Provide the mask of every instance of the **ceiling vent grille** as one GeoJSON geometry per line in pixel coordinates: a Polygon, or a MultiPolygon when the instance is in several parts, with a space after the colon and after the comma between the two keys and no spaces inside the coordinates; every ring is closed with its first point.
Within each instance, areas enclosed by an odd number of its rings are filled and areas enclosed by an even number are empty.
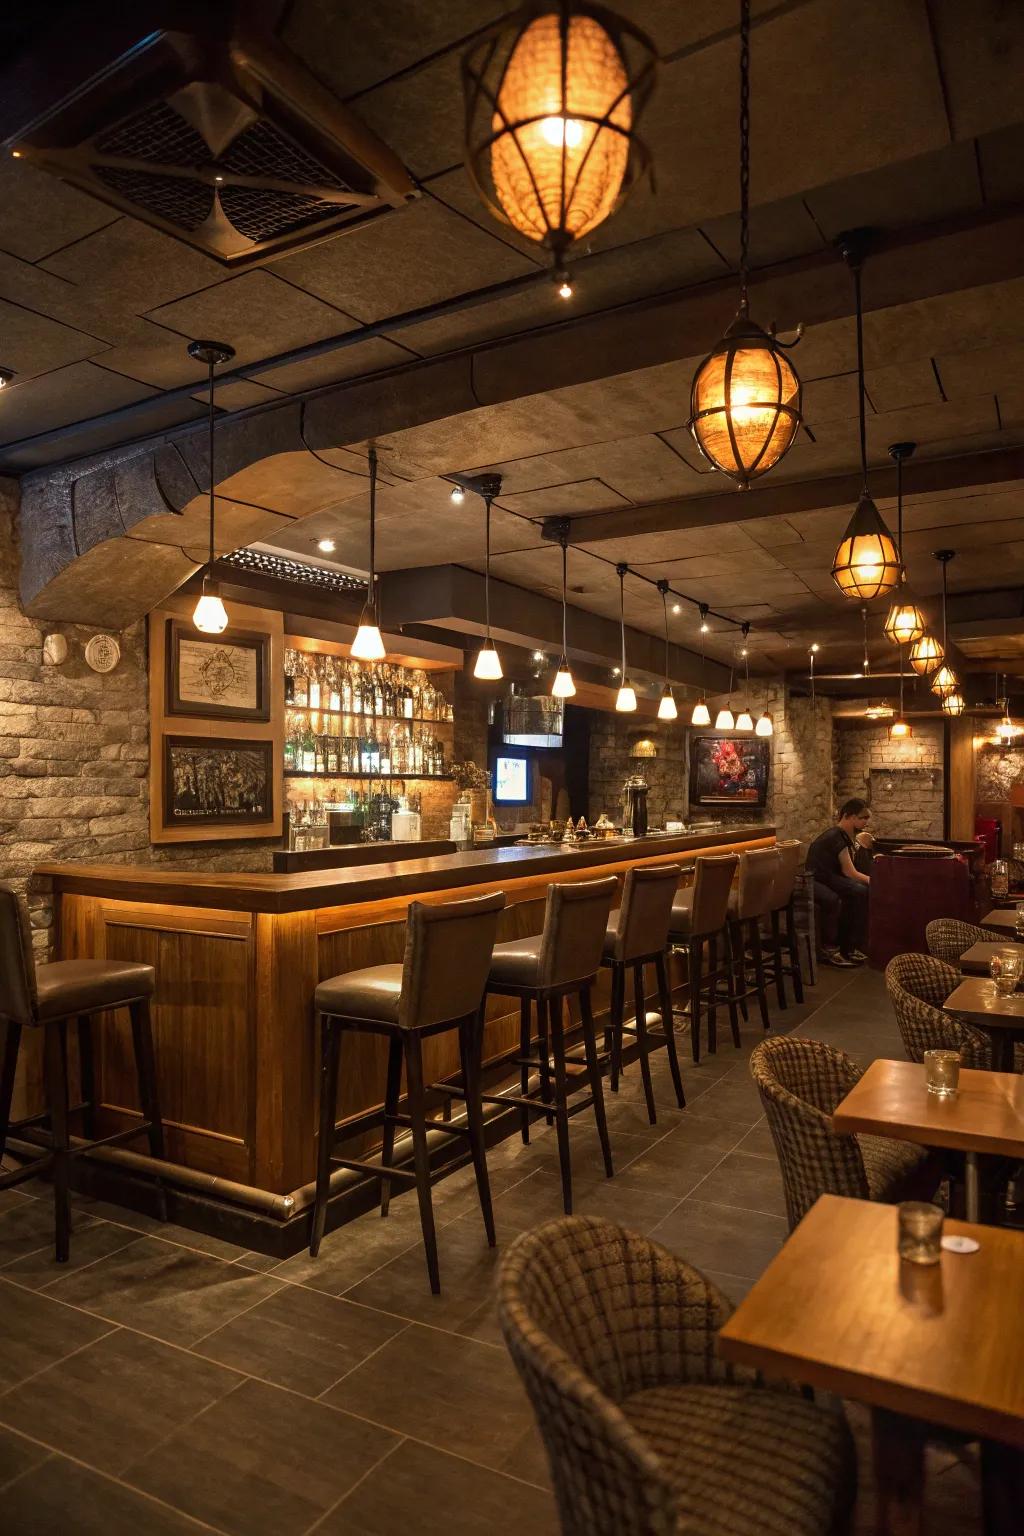
{"type": "Polygon", "coordinates": [[[120,23],[64,40],[65,58],[79,61],[74,82],[61,70],[56,93],[46,91],[47,72],[24,73],[25,63],[10,70],[0,120],[3,142],[23,159],[86,190],[126,214],[169,233],[236,270],[386,213],[418,194],[404,166],[367,126],[320,84],[296,58],[271,39],[236,32],[229,36],[146,27],[144,17],[126,31],[122,11],[120,23]]]}

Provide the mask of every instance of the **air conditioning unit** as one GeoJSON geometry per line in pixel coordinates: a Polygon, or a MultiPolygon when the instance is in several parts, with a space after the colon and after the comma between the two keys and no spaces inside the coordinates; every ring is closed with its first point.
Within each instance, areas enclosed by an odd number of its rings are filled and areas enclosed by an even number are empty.
{"type": "Polygon", "coordinates": [[[246,24],[244,6],[205,5],[82,7],[82,22],[68,24],[66,11],[57,37],[44,36],[38,52],[29,51],[0,75],[0,135],[9,152],[237,270],[305,246],[403,205],[419,194],[403,164],[383,142],[273,37],[246,24]]]}

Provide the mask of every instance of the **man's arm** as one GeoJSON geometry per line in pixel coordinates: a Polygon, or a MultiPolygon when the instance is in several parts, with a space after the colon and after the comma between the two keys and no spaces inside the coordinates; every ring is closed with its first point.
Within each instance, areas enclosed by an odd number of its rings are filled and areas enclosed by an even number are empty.
{"type": "Polygon", "coordinates": [[[856,868],[849,848],[843,848],[839,856],[839,864],[842,875],[859,883],[870,885],[870,876],[862,873],[856,868]]]}

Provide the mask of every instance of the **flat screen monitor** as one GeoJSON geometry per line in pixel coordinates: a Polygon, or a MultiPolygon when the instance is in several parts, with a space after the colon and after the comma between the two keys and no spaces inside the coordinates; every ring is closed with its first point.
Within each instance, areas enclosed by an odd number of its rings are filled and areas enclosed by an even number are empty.
{"type": "Polygon", "coordinates": [[[532,766],[530,758],[526,754],[498,752],[494,758],[493,781],[493,800],[495,805],[512,806],[525,806],[532,802],[532,766]]]}

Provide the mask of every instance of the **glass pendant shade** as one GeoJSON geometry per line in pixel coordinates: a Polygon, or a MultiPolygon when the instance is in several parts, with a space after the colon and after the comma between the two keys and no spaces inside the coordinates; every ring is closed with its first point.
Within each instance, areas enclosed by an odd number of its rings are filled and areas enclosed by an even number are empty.
{"type": "Polygon", "coordinates": [[[889,736],[893,739],[906,739],[913,736],[913,732],[912,727],[901,717],[895,719],[889,729],[889,736]]]}
{"type": "Polygon", "coordinates": [[[766,710],[758,720],[755,727],[755,732],[756,736],[764,738],[773,736],[774,732],[773,719],[766,710]]]}
{"type": "Polygon", "coordinates": [[[724,707],[719,710],[715,720],[715,729],[720,730],[731,730],[735,728],[735,721],[732,709],[728,707],[724,707]]]}
{"type": "Polygon", "coordinates": [[[628,679],[624,679],[618,691],[616,699],[616,711],[624,713],[636,711],[637,707],[636,693],[628,679]]]}
{"type": "Polygon", "coordinates": [[[956,692],[959,686],[957,677],[953,669],[944,663],[937,670],[931,680],[930,684],[932,691],[942,697],[956,692]]]}
{"type": "Polygon", "coordinates": [[[576,690],[574,680],[564,653],[560,658],[551,689],[551,696],[557,698],[571,698],[575,696],[576,690]]]}
{"type": "Polygon", "coordinates": [[[935,669],[944,659],[944,649],[935,637],[926,632],[911,647],[909,654],[910,665],[918,675],[924,675],[935,669]]]}
{"type": "Polygon", "coordinates": [[[926,625],[923,613],[915,604],[895,602],[890,608],[884,624],[884,633],[889,640],[896,644],[913,644],[925,633],[926,625]]]}
{"type": "Polygon", "coordinates": [[[653,85],[656,55],[650,40],[632,25],[604,8],[563,0],[528,3],[481,35],[462,61],[466,109],[466,165],[480,195],[496,215],[561,258],[570,245],[593,231],[613,212],[632,183],[647,167],[649,156],[634,132],[653,85]]]}
{"type": "Polygon", "coordinates": [[[832,576],[843,595],[861,602],[867,602],[895,591],[902,582],[903,572],[901,558],[895,542],[870,496],[862,494],[833,561],[832,576]]]}
{"type": "Polygon", "coordinates": [[[744,707],[736,720],[735,729],[742,731],[754,731],[754,723],[748,707],[744,707]]]}
{"type": "Polygon", "coordinates": [[[669,721],[676,720],[678,716],[678,710],[671,686],[666,683],[663,688],[659,703],[658,714],[658,719],[669,721]]]}
{"type": "Polygon", "coordinates": [[[228,615],[220,595],[218,584],[205,578],[202,593],[193,612],[193,623],[200,632],[210,634],[222,634],[228,626],[228,615]]]}
{"type": "Polygon", "coordinates": [[[371,661],[383,659],[386,653],[373,605],[367,602],[362,610],[356,635],[350,648],[350,654],[354,659],[371,661]]]}
{"type": "Polygon", "coordinates": [[[776,340],[751,320],[738,316],[723,338],[696,371],[691,390],[690,430],[704,457],[744,489],[776,465],[791,446],[801,422],[801,381],[776,340]]]}
{"type": "Polygon", "coordinates": [[[964,713],[966,706],[965,699],[955,690],[944,695],[941,702],[941,708],[943,713],[949,716],[959,716],[964,713]]]}
{"type": "Polygon", "coordinates": [[[474,668],[474,677],[481,680],[496,681],[502,679],[503,673],[500,658],[497,652],[492,639],[487,636],[476,658],[474,668]]]}
{"type": "Polygon", "coordinates": [[[703,698],[695,704],[691,717],[691,725],[701,727],[710,725],[711,721],[711,716],[706,702],[703,698]]]}

